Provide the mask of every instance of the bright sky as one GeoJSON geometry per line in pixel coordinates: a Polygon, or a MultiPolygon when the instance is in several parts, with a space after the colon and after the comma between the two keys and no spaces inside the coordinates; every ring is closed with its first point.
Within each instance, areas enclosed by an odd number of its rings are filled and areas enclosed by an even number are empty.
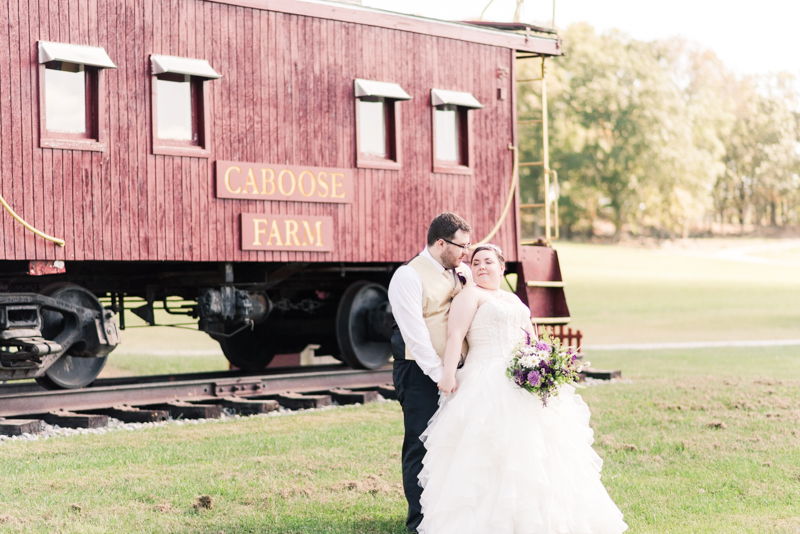
{"type": "MultiPolygon", "coordinates": [[[[639,40],[654,40],[678,36],[697,43],[714,51],[730,69],[739,74],[757,74],[785,70],[800,76],[800,33],[797,26],[800,21],[800,0],[763,0],[755,1],[729,0],[556,0],[555,19],[557,26],[565,27],[574,22],[588,22],[601,31],[616,28],[639,40]]],[[[447,20],[477,19],[490,0],[362,0],[365,6],[447,20]]],[[[525,0],[523,20],[529,22],[550,22],[552,15],[552,0],[525,0]]],[[[516,0],[495,0],[484,15],[486,20],[511,21],[516,7],[516,0]]]]}

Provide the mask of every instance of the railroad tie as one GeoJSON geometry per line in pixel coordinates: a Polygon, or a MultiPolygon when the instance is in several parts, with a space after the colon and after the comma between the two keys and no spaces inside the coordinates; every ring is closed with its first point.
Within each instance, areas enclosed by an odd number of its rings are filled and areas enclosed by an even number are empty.
{"type": "Polygon", "coordinates": [[[195,404],[182,401],[175,401],[167,403],[143,406],[146,410],[166,410],[173,418],[192,419],[200,419],[219,418],[222,414],[222,407],[217,404],[212,404],[208,405],[202,404],[195,404]]]}
{"type": "Polygon", "coordinates": [[[397,394],[394,385],[384,385],[382,386],[378,386],[377,391],[383,398],[393,400],[397,400],[397,394]]]}
{"type": "Polygon", "coordinates": [[[279,403],[275,400],[244,399],[235,397],[225,397],[218,401],[225,407],[244,415],[251,415],[268,413],[279,409],[279,403]]]}
{"type": "Polygon", "coordinates": [[[264,398],[266,399],[275,400],[282,406],[291,410],[315,408],[332,405],[332,400],[331,395],[311,395],[313,394],[306,395],[294,393],[283,393],[285,394],[271,395],[264,398]]]}
{"type": "Polygon", "coordinates": [[[585,377],[590,378],[604,380],[609,380],[617,378],[621,378],[621,370],[605,370],[590,368],[584,368],[582,373],[585,377]]]}
{"type": "Polygon", "coordinates": [[[0,435],[11,436],[20,436],[24,434],[37,434],[42,432],[44,423],[41,419],[8,419],[0,418],[0,435]]]}
{"type": "Polygon", "coordinates": [[[170,413],[166,410],[158,410],[142,409],[126,405],[122,405],[111,408],[92,410],[88,410],[87,413],[106,415],[117,419],[126,423],[135,423],[158,422],[166,420],[170,413]]]}
{"type": "Polygon", "coordinates": [[[344,389],[334,389],[324,392],[329,395],[340,405],[351,404],[364,404],[377,401],[379,396],[379,392],[370,390],[360,391],[356,391],[344,389]]]}
{"type": "Polygon", "coordinates": [[[58,425],[65,428],[86,428],[91,429],[105,427],[108,425],[109,417],[105,415],[82,413],[77,413],[64,410],[59,410],[36,416],[39,417],[47,423],[53,425],[58,425]]]}
{"type": "Polygon", "coordinates": [[[269,400],[229,396],[225,397],[198,401],[198,404],[209,405],[218,405],[233,410],[238,413],[244,415],[252,415],[268,413],[279,409],[279,403],[275,400],[269,400]]]}
{"type": "Polygon", "coordinates": [[[393,385],[389,384],[384,384],[375,386],[359,387],[347,388],[351,391],[356,392],[373,391],[375,392],[385,399],[393,400],[397,400],[397,396],[396,391],[393,385]]]}

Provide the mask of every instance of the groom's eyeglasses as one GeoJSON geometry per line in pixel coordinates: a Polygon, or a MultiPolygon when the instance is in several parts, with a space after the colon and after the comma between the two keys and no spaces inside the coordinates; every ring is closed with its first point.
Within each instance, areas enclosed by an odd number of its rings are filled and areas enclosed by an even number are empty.
{"type": "Polygon", "coordinates": [[[443,238],[441,239],[444,241],[450,244],[460,248],[466,252],[468,252],[470,247],[471,243],[468,243],[465,245],[458,244],[443,238]]]}

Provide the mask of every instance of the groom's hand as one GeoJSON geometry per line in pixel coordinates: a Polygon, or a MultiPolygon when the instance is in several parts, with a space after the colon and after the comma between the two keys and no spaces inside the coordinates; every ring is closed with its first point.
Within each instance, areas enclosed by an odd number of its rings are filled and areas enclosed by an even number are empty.
{"type": "Polygon", "coordinates": [[[451,393],[455,392],[458,386],[455,376],[443,376],[437,385],[438,389],[443,392],[446,396],[451,393]]]}

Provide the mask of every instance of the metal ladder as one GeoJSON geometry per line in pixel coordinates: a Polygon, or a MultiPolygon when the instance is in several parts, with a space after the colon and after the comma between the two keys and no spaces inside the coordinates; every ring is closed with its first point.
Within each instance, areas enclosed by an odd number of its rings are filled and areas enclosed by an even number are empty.
{"type": "MultiPolygon", "coordinates": [[[[553,239],[559,239],[558,199],[559,195],[559,184],[557,172],[549,167],[548,116],[546,81],[546,58],[541,56],[541,78],[517,79],[517,83],[541,82],[542,119],[529,119],[517,121],[517,125],[542,124],[543,156],[543,161],[520,162],[518,167],[543,167],[544,191],[544,203],[524,204],[519,205],[520,211],[524,209],[535,209],[544,208],[545,214],[545,233],[544,240],[548,243],[553,239]],[[551,195],[550,178],[551,174],[553,178],[553,194],[551,195]]],[[[534,240],[522,240],[520,244],[534,244],[534,240]]],[[[519,58],[516,60],[527,59],[531,56],[519,58]]]]}

